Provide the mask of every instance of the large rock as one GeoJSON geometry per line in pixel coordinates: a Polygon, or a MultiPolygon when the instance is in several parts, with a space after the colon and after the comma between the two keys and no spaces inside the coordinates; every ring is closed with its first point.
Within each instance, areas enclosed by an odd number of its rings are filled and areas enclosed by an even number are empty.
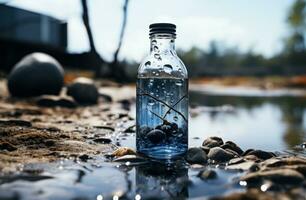
{"type": "Polygon", "coordinates": [[[8,87],[9,91],[12,96],[20,97],[24,97],[37,96],[45,94],[59,94],[60,91],[63,85],[64,71],[61,65],[52,57],[46,54],[42,53],[33,53],[28,55],[21,59],[14,67],[8,77],[8,87]]]}
{"type": "Polygon", "coordinates": [[[76,101],[81,104],[93,104],[97,103],[98,97],[99,95],[98,90],[93,81],[90,79],[82,77],[81,77],[74,80],[73,83],[68,86],[67,94],[70,96],[72,96],[75,100],[76,101]]]}
{"type": "Polygon", "coordinates": [[[223,141],[222,138],[221,138],[214,136],[212,137],[210,137],[204,140],[202,144],[202,146],[204,146],[210,148],[211,148],[223,145],[223,141]]]}
{"type": "Polygon", "coordinates": [[[235,155],[230,152],[227,151],[219,147],[215,147],[211,149],[210,150],[208,154],[208,158],[213,161],[218,162],[226,162],[235,157],[235,155]]]}
{"type": "Polygon", "coordinates": [[[193,148],[189,148],[186,154],[186,158],[185,158],[188,163],[193,164],[206,164],[207,162],[207,156],[205,152],[205,151],[200,148],[196,147],[191,147],[193,148]]]}

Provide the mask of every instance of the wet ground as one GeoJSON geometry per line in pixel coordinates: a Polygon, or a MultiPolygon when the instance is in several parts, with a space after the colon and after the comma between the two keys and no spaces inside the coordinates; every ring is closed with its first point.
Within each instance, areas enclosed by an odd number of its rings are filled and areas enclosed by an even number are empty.
{"type": "MultiPolygon", "coordinates": [[[[128,160],[121,162],[111,162],[107,155],[119,146],[135,147],[134,112],[133,88],[105,88],[100,91],[112,97],[113,101],[109,102],[105,97],[101,97],[98,105],[73,108],[67,108],[59,107],[53,108],[37,106],[37,100],[11,99],[2,94],[0,108],[1,121],[0,130],[1,137],[0,162],[1,175],[0,180],[0,199],[149,199],[163,199],[167,198],[178,199],[202,199],[234,193],[246,193],[245,185],[241,184],[240,179],[246,172],[239,170],[224,170],[225,165],[189,165],[183,159],[167,164],[144,160],[128,160]],[[217,173],[217,178],[209,180],[204,180],[198,177],[199,171],[214,169],[217,173]]],[[[189,146],[200,146],[206,137],[216,135],[228,140],[234,141],[245,150],[249,148],[277,151],[281,154],[298,154],[303,157],[306,153],[300,145],[305,141],[306,133],[306,103],[304,95],[247,95],[237,96],[217,94],[197,89],[190,93],[191,108],[189,146]]],[[[263,192],[266,199],[274,199],[260,189],[255,191],[248,190],[247,194],[259,197],[263,192]]],[[[298,198],[303,199],[304,190],[297,193],[303,195],[298,198]]]]}

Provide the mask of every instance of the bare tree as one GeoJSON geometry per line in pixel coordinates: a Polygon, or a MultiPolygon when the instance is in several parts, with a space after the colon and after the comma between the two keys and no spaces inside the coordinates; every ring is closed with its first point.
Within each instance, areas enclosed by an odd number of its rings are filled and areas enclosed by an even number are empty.
{"type": "Polygon", "coordinates": [[[127,16],[128,6],[129,0],[125,0],[123,7],[123,19],[120,33],[118,45],[114,53],[113,61],[109,63],[107,63],[102,59],[98,53],[96,49],[90,24],[88,7],[87,2],[87,0],[81,0],[83,12],[82,17],[84,25],[85,26],[89,41],[90,47],[90,54],[92,55],[92,59],[96,62],[96,75],[98,76],[100,73],[101,65],[105,64],[106,63],[110,68],[110,75],[114,78],[118,80],[119,80],[125,77],[125,72],[123,66],[122,67],[118,60],[118,55],[120,51],[123,42],[127,20],[127,16]]]}
{"type": "Polygon", "coordinates": [[[123,41],[125,31],[127,20],[127,11],[129,0],[125,0],[125,2],[123,8],[123,19],[120,35],[118,45],[116,50],[114,54],[113,63],[115,63],[115,65],[118,61],[118,55],[120,51],[123,41]]]}
{"type": "Polygon", "coordinates": [[[93,65],[95,70],[95,74],[97,77],[100,76],[101,68],[102,66],[105,62],[102,58],[97,52],[94,41],[93,37],[89,20],[88,8],[87,4],[87,0],[81,0],[82,8],[83,14],[82,12],[82,17],[85,28],[88,36],[90,47],[89,58],[93,65]]]}

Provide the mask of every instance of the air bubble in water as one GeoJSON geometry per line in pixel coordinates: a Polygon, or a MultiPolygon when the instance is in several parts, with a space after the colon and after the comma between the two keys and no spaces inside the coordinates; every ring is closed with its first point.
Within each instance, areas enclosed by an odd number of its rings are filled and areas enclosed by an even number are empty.
{"type": "Polygon", "coordinates": [[[167,64],[163,66],[165,72],[167,73],[171,73],[171,72],[173,69],[171,65],[167,64]]]}
{"type": "Polygon", "coordinates": [[[148,100],[148,105],[153,106],[154,104],[155,103],[153,99],[149,99],[151,100],[148,100]]]}
{"type": "Polygon", "coordinates": [[[157,43],[156,39],[155,41],[154,39],[152,42],[153,45],[156,45],[157,43]]]}
{"type": "Polygon", "coordinates": [[[177,118],[179,117],[175,116],[172,118],[176,121],[179,119],[177,118]]]}

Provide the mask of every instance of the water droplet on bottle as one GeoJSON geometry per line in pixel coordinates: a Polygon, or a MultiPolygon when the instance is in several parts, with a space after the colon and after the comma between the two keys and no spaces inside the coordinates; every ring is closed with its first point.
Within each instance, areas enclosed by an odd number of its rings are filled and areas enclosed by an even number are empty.
{"type": "Polygon", "coordinates": [[[158,54],[154,54],[154,57],[160,61],[162,60],[160,55],[158,54]]]}
{"type": "Polygon", "coordinates": [[[153,99],[149,99],[151,100],[148,100],[148,105],[153,106],[154,104],[155,103],[153,99]]]}
{"type": "Polygon", "coordinates": [[[148,61],[145,63],[145,67],[146,65],[147,67],[151,65],[151,63],[152,62],[148,61]]]}
{"type": "Polygon", "coordinates": [[[183,84],[181,80],[178,81],[177,80],[175,84],[178,86],[182,86],[182,84],[183,84]]]}
{"type": "Polygon", "coordinates": [[[159,52],[159,50],[157,46],[153,46],[153,51],[158,52],[159,52]]]}
{"type": "Polygon", "coordinates": [[[177,121],[179,119],[177,118],[179,117],[175,116],[173,117],[174,121],[177,121]]]}
{"type": "Polygon", "coordinates": [[[167,64],[163,66],[165,72],[167,73],[171,73],[171,72],[173,69],[171,65],[169,64],[167,64]]]}

